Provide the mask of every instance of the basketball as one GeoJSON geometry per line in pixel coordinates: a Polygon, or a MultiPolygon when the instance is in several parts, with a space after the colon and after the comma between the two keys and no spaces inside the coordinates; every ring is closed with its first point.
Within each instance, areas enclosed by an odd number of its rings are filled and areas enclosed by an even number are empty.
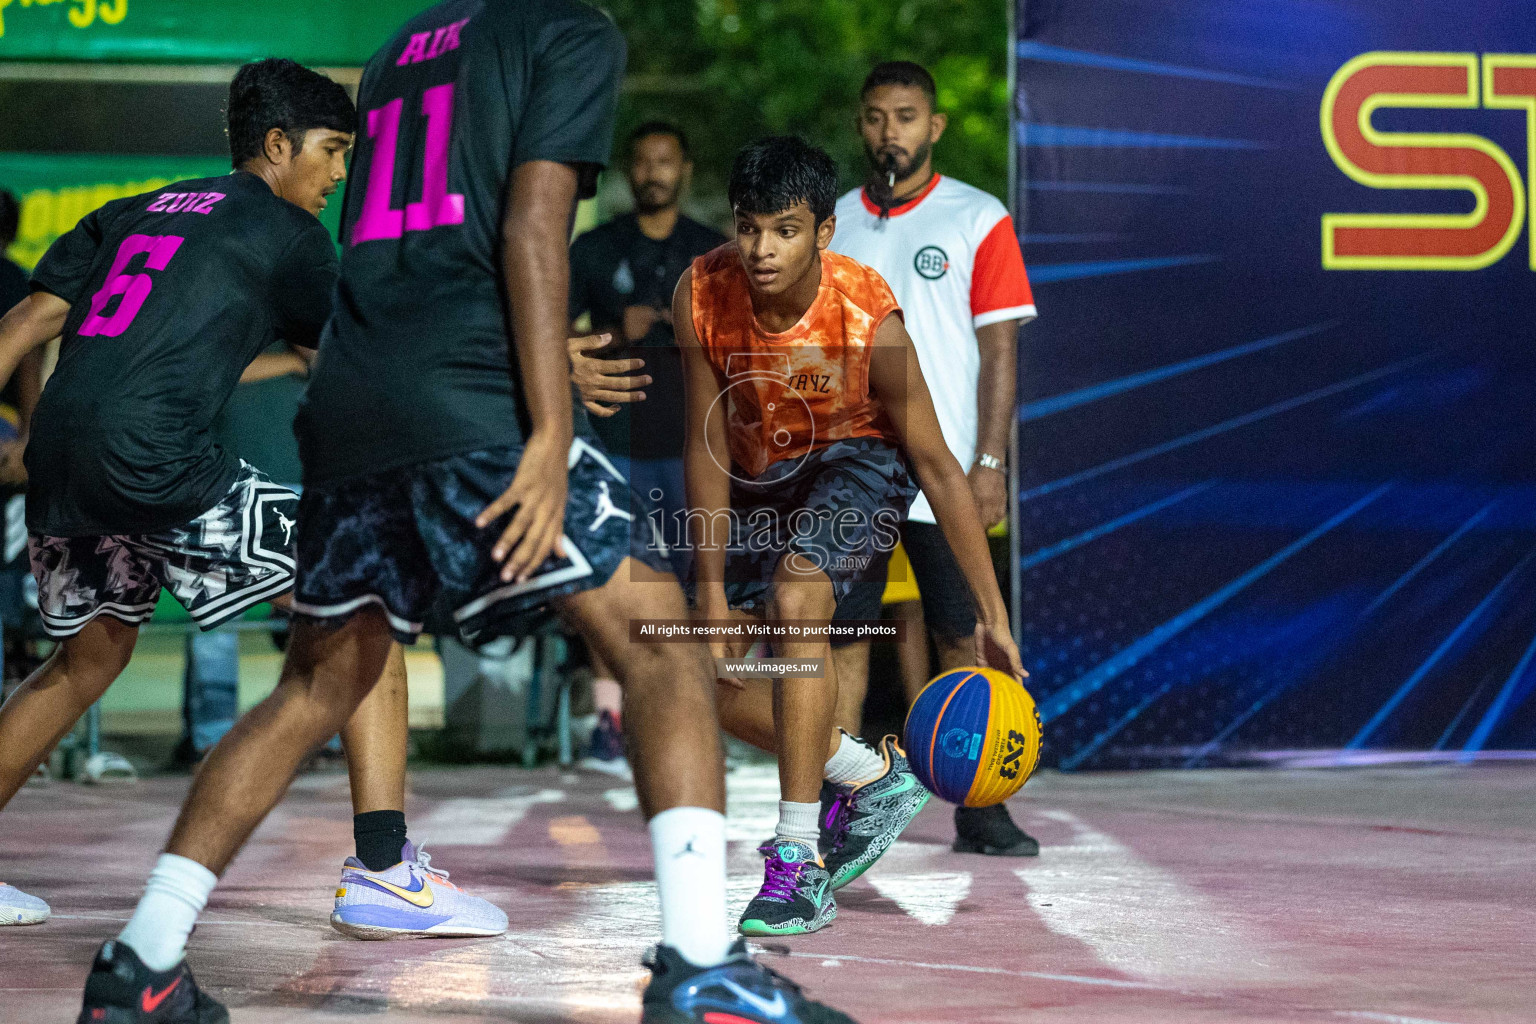
{"type": "Polygon", "coordinates": [[[906,749],[914,773],[928,789],[946,801],[970,807],[983,807],[1002,803],[1016,793],[1034,772],[1040,758],[1042,729],[1034,699],[1022,685],[1007,673],[989,668],[967,667],[946,672],[933,679],[914,700],[904,728],[906,749]]]}

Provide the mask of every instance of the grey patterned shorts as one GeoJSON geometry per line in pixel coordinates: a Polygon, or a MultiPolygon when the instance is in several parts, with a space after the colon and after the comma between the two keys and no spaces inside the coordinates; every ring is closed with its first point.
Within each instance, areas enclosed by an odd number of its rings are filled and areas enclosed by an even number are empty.
{"type": "Polygon", "coordinates": [[[46,633],[53,638],[71,637],[99,615],[107,615],[134,625],[150,619],[162,586],[180,602],[203,630],[211,629],[257,604],[291,591],[295,577],[293,550],[299,495],[273,482],[245,463],[227,495],[218,504],[187,524],[148,534],[59,537],[31,533],[28,544],[32,570],[38,582],[39,607],[46,633]]]}
{"type": "Polygon", "coordinates": [[[296,616],[339,624],[367,605],[382,608],[397,641],[412,644],[434,612],[471,647],[497,637],[528,635],[549,613],[550,602],[606,584],[629,557],[662,572],[670,572],[665,543],[656,533],[648,502],[629,490],[628,482],[598,446],[578,436],[570,449],[564,541],[566,556],[552,556],[524,582],[505,583],[490,553],[509,516],[483,529],[474,524],[480,512],[511,484],[522,456],[521,444],[473,450],[381,473],[305,487],[297,553],[302,570],[292,606],[296,616]]]}

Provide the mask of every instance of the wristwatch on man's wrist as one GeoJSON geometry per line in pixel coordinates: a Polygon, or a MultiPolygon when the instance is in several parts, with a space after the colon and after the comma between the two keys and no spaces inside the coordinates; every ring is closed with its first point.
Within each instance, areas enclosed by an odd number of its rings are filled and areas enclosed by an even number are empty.
{"type": "Polygon", "coordinates": [[[986,452],[983,452],[978,454],[975,460],[975,464],[987,469],[996,471],[1003,472],[1005,464],[1003,460],[986,452]]]}

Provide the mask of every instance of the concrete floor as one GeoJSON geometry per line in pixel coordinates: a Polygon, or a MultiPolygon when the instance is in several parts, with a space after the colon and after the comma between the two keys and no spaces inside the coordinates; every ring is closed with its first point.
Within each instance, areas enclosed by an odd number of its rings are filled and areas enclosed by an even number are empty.
{"type": "MultiPolygon", "coordinates": [[[[1203,1024],[1349,1022],[1484,1024],[1531,1021],[1536,972],[1528,941],[1536,929],[1536,764],[1312,771],[1201,772],[1037,777],[1012,808],[1045,847],[1038,861],[992,859],[951,854],[948,809],[934,802],[877,868],[840,894],[838,921],[823,933],[768,945],[767,962],[866,1023],[1203,1024]]],[[[413,775],[412,833],[459,882],[507,908],[512,931],[500,940],[361,943],[340,938],[325,921],[350,836],[345,777],[333,774],[305,776],[226,877],[193,941],[192,963],[203,983],[232,1006],[235,1022],[425,1021],[630,1022],[637,1019],[641,952],[658,931],[645,842],[630,790],[601,777],[479,768],[424,770],[413,775]]],[[[92,790],[65,783],[25,790],[1,819],[0,876],[51,900],[57,916],[41,928],[0,930],[0,1021],[35,1023],[72,1020],[92,949],[126,919],[187,782],[163,777],[126,789],[92,790]]],[[[772,828],[778,787],[769,766],[739,768],[731,778],[733,912],[755,889],[753,846],[772,828]]]]}

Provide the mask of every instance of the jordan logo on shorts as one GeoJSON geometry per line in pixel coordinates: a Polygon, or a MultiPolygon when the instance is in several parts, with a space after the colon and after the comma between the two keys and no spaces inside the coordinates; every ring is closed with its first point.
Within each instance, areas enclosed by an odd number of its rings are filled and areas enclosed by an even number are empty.
{"type": "Polygon", "coordinates": [[[284,545],[287,546],[291,545],[291,534],[292,530],[296,524],[296,520],[290,519],[280,511],[276,513],[280,525],[284,532],[284,545]]]}
{"type": "Polygon", "coordinates": [[[596,506],[596,516],[589,528],[588,532],[596,532],[609,518],[618,517],[630,522],[634,519],[633,515],[617,507],[612,500],[608,483],[604,481],[598,481],[600,493],[596,506]]]}

